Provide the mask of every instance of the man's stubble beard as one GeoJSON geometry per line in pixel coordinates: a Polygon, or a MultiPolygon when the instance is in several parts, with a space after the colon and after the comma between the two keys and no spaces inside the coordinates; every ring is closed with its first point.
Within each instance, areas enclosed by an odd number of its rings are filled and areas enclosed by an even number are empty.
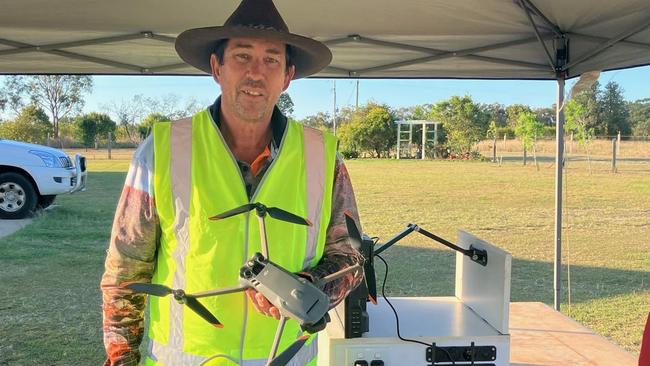
{"type": "Polygon", "coordinates": [[[263,106],[258,107],[251,110],[244,107],[243,103],[237,100],[234,102],[235,111],[240,118],[245,121],[252,123],[256,123],[260,122],[267,113],[268,101],[265,102],[263,106]]]}

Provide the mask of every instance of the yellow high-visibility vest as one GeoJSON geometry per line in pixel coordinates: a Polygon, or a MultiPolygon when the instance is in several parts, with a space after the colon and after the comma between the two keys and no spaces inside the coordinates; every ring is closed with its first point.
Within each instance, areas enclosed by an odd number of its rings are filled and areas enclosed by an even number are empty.
{"type": "MultiPolygon", "coordinates": [[[[154,196],[160,221],[161,235],[152,282],[192,293],[238,285],[239,268],[255,253],[262,252],[257,218],[255,211],[212,222],[210,217],[250,202],[260,202],[269,207],[277,207],[308,219],[314,224],[310,227],[278,221],[267,216],[266,225],[270,259],[293,273],[315,266],[322,257],[330,216],[337,142],[332,135],[288,121],[277,155],[266,172],[256,191],[249,200],[239,168],[209,112],[204,110],[189,118],[173,122],[156,123],[153,128],[154,152],[154,196]]],[[[257,313],[243,292],[199,299],[220,321],[225,327],[215,328],[172,297],[149,296],[146,337],[142,349],[144,365],[197,365],[215,355],[222,355],[208,361],[208,365],[264,365],[271,347],[278,320],[257,313]]],[[[311,342],[305,345],[290,365],[315,365],[317,343],[313,335],[311,342]]],[[[296,321],[288,320],[280,343],[279,352],[286,348],[302,333],[296,321]]]]}

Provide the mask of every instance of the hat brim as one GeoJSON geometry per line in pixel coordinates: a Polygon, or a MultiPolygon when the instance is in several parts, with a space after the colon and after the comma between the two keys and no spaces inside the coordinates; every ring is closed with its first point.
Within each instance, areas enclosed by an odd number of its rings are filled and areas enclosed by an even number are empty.
{"type": "Polygon", "coordinates": [[[210,57],[219,41],[225,39],[237,37],[248,38],[257,38],[279,40],[291,46],[291,59],[296,69],[294,80],[312,75],[320,71],[332,61],[332,54],[327,46],[316,40],[291,33],[279,31],[272,29],[260,29],[242,26],[217,26],[213,27],[197,28],[184,31],[176,38],[175,49],[183,61],[211,75],[210,57]]]}

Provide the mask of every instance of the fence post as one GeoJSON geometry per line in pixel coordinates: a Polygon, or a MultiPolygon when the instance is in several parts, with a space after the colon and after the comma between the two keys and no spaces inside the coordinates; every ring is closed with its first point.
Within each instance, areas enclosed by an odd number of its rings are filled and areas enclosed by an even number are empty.
{"type": "Polygon", "coordinates": [[[112,140],[112,133],[110,132],[108,132],[108,159],[111,160],[111,156],[112,140]]]}
{"type": "Polygon", "coordinates": [[[397,126],[397,144],[396,159],[400,160],[400,155],[401,141],[400,142],[401,135],[400,137],[401,129],[401,124],[398,123],[397,126]]]}
{"type": "Polygon", "coordinates": [[[434,150],[433,155],[434,159],[437,159],[437,154],[438,136],[438,124],[437,121],[434,125],[434,139],[433,146],[434,150]]]}
{"type": "Polygon", "coordinates": [[[425,160],[426,156],[426,140],[427,142],[426,133],[426,123],[423,123],[422,126],[422,144],[421,159],[424,160],[425,160]]]}
{"type": "Polygon", "coordinates": [[[496,147],[497,139],[496,132],[493,139],[493,153],[492,162],[495,163],[497,162],[496,157],[496,147]]]}
{"type": "Polygon", "coordinates": [[[621,132],[619,131],[618,130],[617,139],[617,152],[616,150],[617,155],[620,155],[621,136],[621,132]]]}
{"type": "Polygon", "coordinates": [[[612,139],[612,173],[616,173],[616,164],[617,146],[617,139],[613,138],[615,139],[612,139]]]}

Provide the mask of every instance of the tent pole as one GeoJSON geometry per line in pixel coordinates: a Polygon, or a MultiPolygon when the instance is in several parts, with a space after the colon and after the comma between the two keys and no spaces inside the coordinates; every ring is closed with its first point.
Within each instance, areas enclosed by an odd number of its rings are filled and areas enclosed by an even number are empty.
{"type": "Polygon", "coordinates": [[[555,245],[554,268],[554,306],[555,310],[560,311],[561,294],[561,250],[562,228],[562,185],[564,161],[564,113],[563,108],[565,80],[564,76],[558,76],[557,80],[558,86],[558,91],[556,109],[556,158],[555,165],[556,169],[555,194],[555,245]]]}

